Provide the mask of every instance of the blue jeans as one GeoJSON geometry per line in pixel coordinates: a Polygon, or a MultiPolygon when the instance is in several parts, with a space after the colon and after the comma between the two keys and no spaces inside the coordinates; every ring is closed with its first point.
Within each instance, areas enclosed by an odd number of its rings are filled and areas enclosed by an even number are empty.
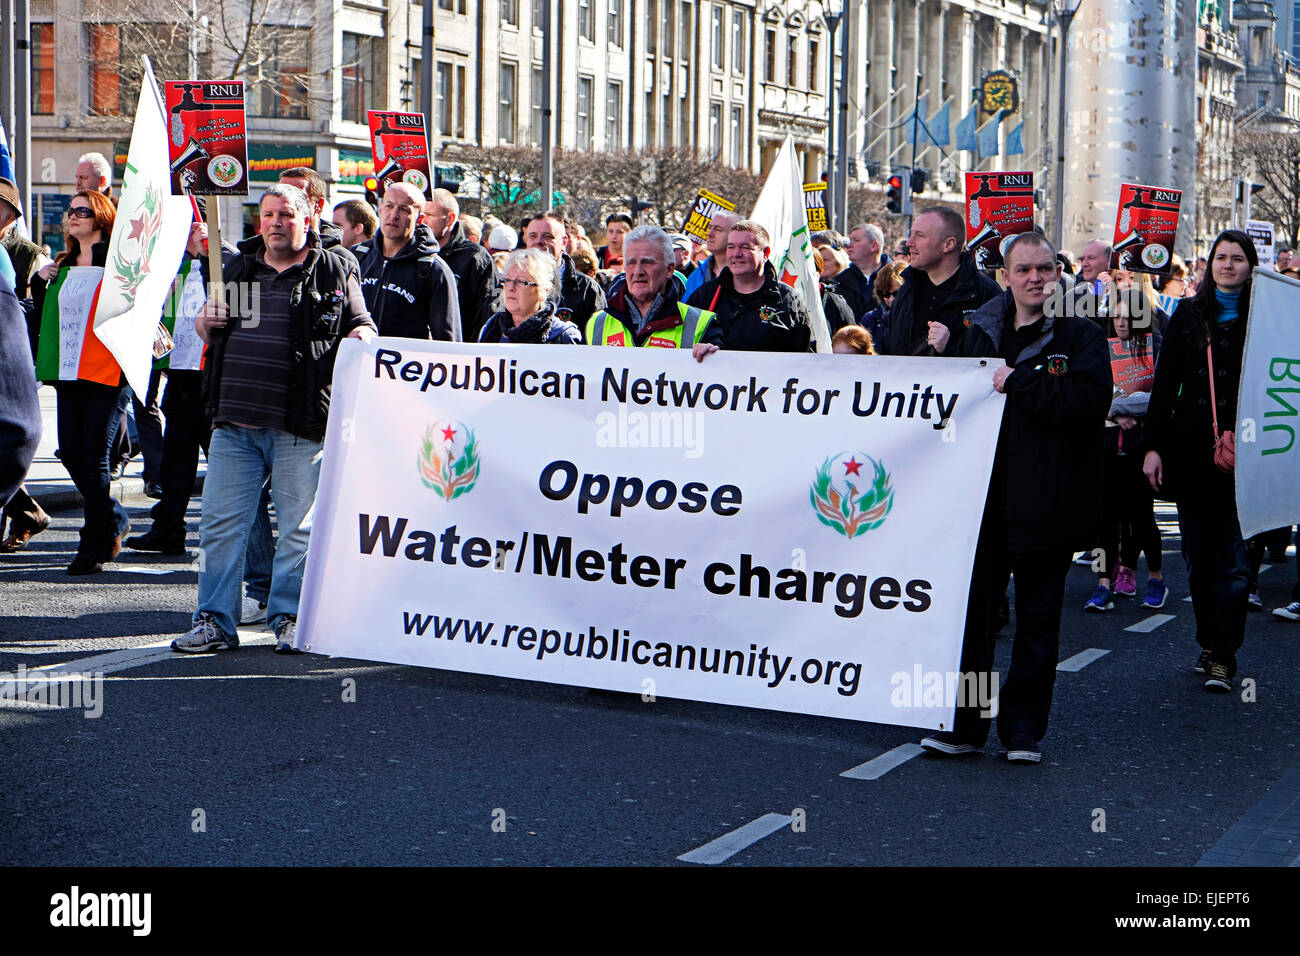
{"type": "Polygon", "coordinates": [[[268,480],[261,491],[247,548],[244,587],[245,596],[261,603],[267,603],[271,584],[276,546],[269,513],[270,501],[270,484],[268,480]]]}
{"type": "Polygon", "coordinates": [[[277,430],[218,425],[212,435],[202,503],[198,612],[211,615],[222,632],[235,634],[240,610],[240,586],[244,573],[245,557],[265,478],[268,473],[279,529],[268,600],[267,621],[274,630],[286,619],[296,619],[324,445],[277,430]]]}

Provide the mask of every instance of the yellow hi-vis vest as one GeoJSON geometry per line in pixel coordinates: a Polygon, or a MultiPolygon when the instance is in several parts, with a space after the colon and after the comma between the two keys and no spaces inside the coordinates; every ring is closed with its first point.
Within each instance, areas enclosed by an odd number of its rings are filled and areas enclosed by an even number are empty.
{"type": "MultiPolygon", "coordinates": [[[[700,341],[710,321],[716,318],[716,313],[688,305],[680,300],[676,305],[684,323],[673,328],[652,332],[644,347],[691,348],[700,341]]],[[[589,344],[598,345],[632,347],[636,346],[634,334],[621,320],[602,309],[593,315],[586,326],[586,340],[589,344]]]]}

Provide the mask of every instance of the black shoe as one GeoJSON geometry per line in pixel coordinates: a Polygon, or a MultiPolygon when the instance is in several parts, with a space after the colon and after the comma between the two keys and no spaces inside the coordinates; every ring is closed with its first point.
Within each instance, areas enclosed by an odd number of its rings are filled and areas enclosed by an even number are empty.
{"type": "Polygon", "coordinates": [[[113,561],[121,552],[124,540],[130,529],[129,519],[126,526],[121,532],[112,538],[104,558],[105,561],[113,561]]]}
{"type": "Polygon", "coordinates": [[[1013,736],[1007,746],[1006,758],[1008,762],[1032,764],[1040,763],[1042,759],[1042,752],[1037,743],[1027,735],[1019,734],[1013,736]]]}
{"type": "Polygon", "coordinates": [[[1207,650],[1202,650],[1194,666],[1195,673],[1203,674],[1207,673],[1210,663],[1210,652],[1207,650]]]}
{"type": "Polygon", "coordinates": [[[981,753],[983,747],[963,739],[950,732],[940,732],[923,738],[920,742],[920,746],[929,753],[941,756],[952,756],[981,753]]]}
{"type": "Polygon", "coordinates": [[[66,574],[77,576],[103,572],[103,564],[88,556],[78,554],[66,569],[66,574]]]}
{"type": "Polygon", "coordinates": [[[159,533],[156,528],[144,534],[128,538],[124,541],[125,546],[133,550],[166,554],[185,554],[185,538],[183,533],[178,536],[159,533]]]}
{"type": "Polygon", "coordinates": [[[1233,688],[1233,680],[1225,664],[1209,663],[1206,672],[1207,676],[1203,686],[1205,690],[1220,693],[1230,693],[1233,688]]]}
{"type": "Polygon", "coordinates": [[[161,484],[157,482],[147,482],[144,488],[144,492],[146,496],[152,499],[159,500],[163,498],[164,494],[161,484]]]}

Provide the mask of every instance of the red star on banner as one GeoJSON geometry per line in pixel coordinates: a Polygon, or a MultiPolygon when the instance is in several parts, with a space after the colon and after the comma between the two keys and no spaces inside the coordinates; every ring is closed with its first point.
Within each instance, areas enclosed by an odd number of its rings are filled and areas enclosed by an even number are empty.
{"type": "Polygon", "coordinates": [[[796,286],[798,281],[798,276],[795,274],[787,270],[783,269],[780,281],[792,288],[796,286]]]}
{"type": "Polygon", "coordinates": [[[862,463],[856,462],[855,456],[847,463],[845,463],[846,473],[846,477],[849,475],[853,475],[858,476],[862,463]]]}
{"type": "Polygon", "coordinates": [[[454,441],[455,430],[449,427],[442,430],[443,437],[445,441],[450,442],[454,441]]]}
{"type": "Polygon", "coordinates": [[[131,221],[131,230],[127,239],[139,239],[143,232],[145,220],[144,215],[131,221]]]}

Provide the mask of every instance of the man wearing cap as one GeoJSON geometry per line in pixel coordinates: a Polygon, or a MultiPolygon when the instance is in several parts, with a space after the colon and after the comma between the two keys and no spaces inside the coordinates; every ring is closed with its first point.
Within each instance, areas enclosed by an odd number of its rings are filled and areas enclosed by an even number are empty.
{"type": "MultiPolygon", "coordinates": [[[[19,235],[12,225],[23,215],[18,190],[12,181],[0,177],[0,250],[0,256],[6,256],[13,267],[13,293],[20,302],[28,299],[30,277],[49,262],[37,246],[19,235]]],[[[52,519],[20,484],[5,506],[0,521],[0,552],[14,552],[24,548],[32,536],[46,529],[52,519]],[[3,535],[7,523],[8,535],[3,535]]],[[[31,371],[35,346],[35,333],[38,326],[33,321],[33,313],[25,302],[15,315],[24,319],[19,331],[27,337],[28,347],[26,361],[31,371]]]]}
{"type": "Polygon", "coordinates": [[[713,311],[688,305],[682,300],[683,282],[673,268],[675,250],[669,235],[656,225],[642,225],[630,231],[623,240],[624,273],[615,278],[609,290],[605,307],[592,315],[585,328],[586,342],[595,345],[638,347],[691,348],[702,341],[721,347],[722,334],[713,311]]]}
{"type": "Polygon", "coordinates": [[[692,260],[693,247],[690,239],[684,233],[672,233],[667,234],[672,244],[675,255],[675,270],[684,280],[689,277],[696,268],[696,264],[692,260]]]}

